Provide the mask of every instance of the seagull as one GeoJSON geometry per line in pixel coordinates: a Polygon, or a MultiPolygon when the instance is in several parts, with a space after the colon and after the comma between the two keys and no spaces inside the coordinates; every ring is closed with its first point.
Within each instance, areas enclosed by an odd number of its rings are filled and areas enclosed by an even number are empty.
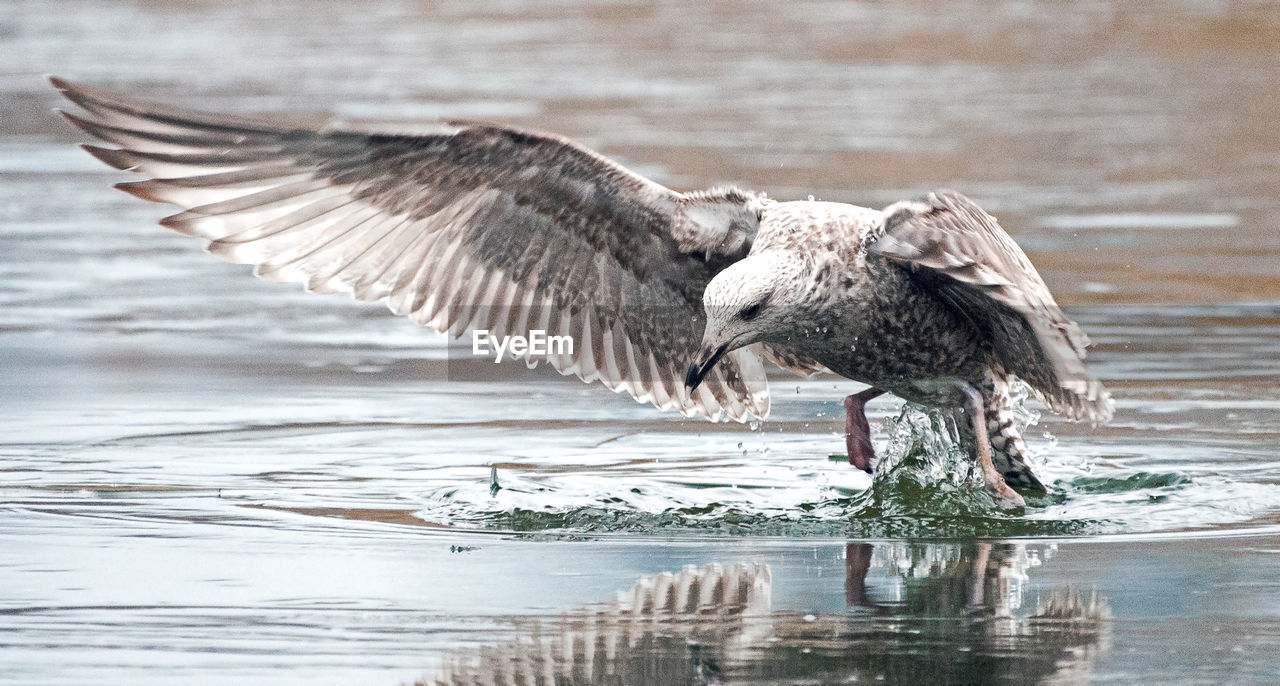
{"type": "Polygon", "coordinates": [[[874,454],[864,406],[883,392],[949,413],[979,468],[985,488],[1000,507],[1024,506],[1023,492],[1043,492],[1012,414],[1011,386],[1020,378],[1048,408],[1069,418],[1101,423],[1112,417],[1111,397],[1084,363],[1088,337],[1059,307],[1028,258],[992,216],[957,191],[941,190],[879,210],[832,202],[783,202],[731,185],[678,193],[568,139],[551,134],[471,121],[440,121],[412,134],[295,126],[262,119],[204,113],[146,103],[50,77],[52,85],[82,112],[60,112],[72,125],[113,147],[81,146],[111,167],[147,177],[115,187],[147,201],[171,203],[184,210],[160,221],[161,226],[205,240],[207,252],[231,262],[254,265],[254,275],[267,281],[301,283],[309,291],[385,302],[392,312],[457,338],[482,328],[492,336],[527,336],[535,330],[576,341],[570,349],[509,353],[533,367],[539,362],[665,410],[716,420],[748,421],[767,418],[770,402],[764,362],[804,375],[828,371],[870,386],[844,399],[847,456],[852,465],[871,473],[874,454]]]}

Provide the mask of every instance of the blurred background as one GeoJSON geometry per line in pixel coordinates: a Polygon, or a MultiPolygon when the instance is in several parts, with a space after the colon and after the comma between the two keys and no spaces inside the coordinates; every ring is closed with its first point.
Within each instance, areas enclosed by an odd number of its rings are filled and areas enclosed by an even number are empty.
{"type": "Polygon", "coordinates": [[[76,137],[49,113],[53,95],[37,75],[47,72],[152,99],[212,110],[307,114],[404,126],[440,117],[488,119],[538,127],[575,137],[676,188],[696,188],[717,182],[739,182],[781,198],[818,197],[880,206],[923,189],[952,184],[989,205],[1037,258],[1051,286],[1066,302],[1205,301],[1275,298],[1280,280],[1272,261],[1280,247],[1273,222],[1277,184],[1280,12],[1274,2],[1046,3],[1023,2],[889,3],[451,3],[387,2],[356,8],[343,3],[131,2],[9,2],[0,27],[5,57],[3,119],[6,137],[76,137]]]}
{"type": "MultiPolygon", "coordinates": [[[[460,644],[506,642],[507,618],[558,613],[633,586],[642,576],[712,561],[772,565],[774,608],[862,625],[866,596],[891,616],[936,617],[940,591],[902,591],[958,573],[1006,580],[994,594],[1031,613],[1037,593],[1066,585],[1100,590],[1120,623],[1065,680],[1274,678],[1280,610],[1274,596],[1280,453],[1280,4],[1273,2],[795,2],[779,3],[8,1],[0,10],[0,589],[0,682],[157,681],[385,682],[410,681],[460,644]],[[203,256],[197,243],[153,225],[167,211],[110,189],[129,175],[107,169],[74,146],[86,139],[50,111],[63,103],[43,73],[149,100],[198,109],[400,130],[440,117],[497,121],[566,134],[677,190],[734,182],[784,200],[811,197],[879,207],[941,185],[963,191],[997,216],[1097,345],[1089,359],[1119,400],[1116,421],[1097,431],[1046,416],[1028,433],[1054,494],[1013,517],[992,511],[937,463],[874,483],[826,457],[841,450],[839,399],[857,384],[774,376],[774,418],[758,428],[684,421],[550,372],[479,363],[465,382],[445,379],[448,342],[372,306],[252,280],[247,269],[203,256]],[[974,556],[973,535],[1013,540],[1017,587],[1009,591],[1007,565],[974,556]],[[874,540],[875,552],[850,557],[845,540],[874,540]],[[854,561],[873,572],[851,596],[854,561]],[[901,563],[905,558],[961,560],[950,565],[901,563]],[[968,541],[940,549],[920,538],[968,541]]],[[[974,631],[965,615],[919,643],[903,625],[876,625],[872,639],[824,644],[834,654],[979,655],[957,678],[1027,682],[1054,679],[1059,653],[1045,653],[1032,674],[1010,657],[1032,649],[1034,632],[974,631]]],[[[877,450],[887,451],[921,430],[890,398],[872,405],[877,450]]],[[[876,677],[875,663],[841,667],[796,657],[792,674],[876,677]]],[[[778,656],[734,662],[744,675],[778,656]]],[[[1009,603],[969,601],[1007,617],[1009,603]]]]}

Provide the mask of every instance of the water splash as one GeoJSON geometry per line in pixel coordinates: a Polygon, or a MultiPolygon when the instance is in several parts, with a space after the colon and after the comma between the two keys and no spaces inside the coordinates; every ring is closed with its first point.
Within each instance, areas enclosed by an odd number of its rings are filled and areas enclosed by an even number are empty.
{"type": "Polygon", "coordinates": [[[923,486],[981,487],[981,481],[973,462],[960,439],[958,429],[950,413],[905,402],[898,415],[884,422],[890,439],[876,466],[876,482],[908,478],[923,486]]]}
{"type": "MultiPolygon", "coordinates": [[[[950,414],[907,403],[885,426],[890,437],[868,486],[867,477],[842,462],[815,463],[809,454],[781,457],[789,464],[763,464],[769,446],[758,452],[739,442],[733,443],[733,457],[710,465],[705,455],[694,462],[657,464],[641,472],[609,474],[610,468],[588,473],[518,471],[505,476],[502,491],[486,499],[479,489],[451,487],[431,494],[421,516],[433,522],[453,526],[542,535],[659,534],[682,530],[716,535],[863,536],[1061,535],[1103,531],[1106,522],[1090,518],[1033,518],[1000,510],[986,491],[950,414]]],[[[1018,414],[1021,427],[1037,418],[1034,410],[1021,409],[1018,414]]],[[[1062,496],[1049,496],[1041,504],[1057,502],[1062,496]]]]}
{"type": "MultiPolygon", "coordinates": [[[[1037,439],[1030,448],[1049,487],[1047,495],[1028,497],[1027,509],[1010,512],[997,509],[984,487],[951,415],[906,403],[876,431],[879,460],[873,477],[851,469],[841,454],[829,460],[816,459],[839,445],[837,435],[800,430],[809,423],[798,417],[790,430],[770,426],[744,436],[654,431],[616,435],[587,449],[569,448],[501,466],[501,491],[492,493],[489,464],[435,470],[429,490],[409,496],[419,504],[416,515],[430,524],[540,536],[565,537],[623,534],[666,535],[682,532],[703,535],[926,537],[953,536],[1041,536],[1165,530],[1248,520],[1273,502],[1266,488],[1215,477],[1148,468],[1140,473],[1116,467],[1116,456],[1065,452],[1037,439]],[[1104,464],[1091,472],[1079,468],[1091,460],[1104,464]]],[[[1015,426],[1026,433],[1040,418],[1025,387],[1016,387],[1011,397],[1015,426]]],[[[828,421],[814,424],[835,429],[828,421]]]]}

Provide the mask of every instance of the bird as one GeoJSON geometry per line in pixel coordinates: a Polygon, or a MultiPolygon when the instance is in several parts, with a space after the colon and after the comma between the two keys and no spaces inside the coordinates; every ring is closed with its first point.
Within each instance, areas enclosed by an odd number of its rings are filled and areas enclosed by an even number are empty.
{"type": "Polygon", "coordinates": [[[393,313],[457,338],[482,328],[495,337],[543,332],[572,338],[572,349],[508,352],[532,367],[543,361],[559,372],[686,416],[743,422],[766,419],[771,408],[765,362],[805,376],[828,371],[869,386],[844,399],[846,452],[851,465],[872,473],[875,457],[864,405],[885,392],[951,415],[996,506],[1025,507],[1022,493],[1042,492],[1012,412],[1011,387],[1021,379],[1052,412],[1100,424],[1113,416],[1112,397],[1085,363],[1088,336],[1064,314],[1026,255],[990,214],[959,192],[942,189],[877,210],[838,202],[782,201],[733,185],[681,193],[649,180],[567,137],[485,122],[441,120],[411,132],[382,132],[346,126],[309,127],[269,119],[207,113],[144,102],[50,76],[53,85],[79,112],[58,110],[73,126],[109,145],[81,146],[106,165],[145,176],[115,187],[144,200],[174,204],[183,210],[158,222],[169,229],[202,239],[213,256],[246,265],[266,281],[301,283],[311,293],[347,293],[361,301],[383,301],[393,313]]]}

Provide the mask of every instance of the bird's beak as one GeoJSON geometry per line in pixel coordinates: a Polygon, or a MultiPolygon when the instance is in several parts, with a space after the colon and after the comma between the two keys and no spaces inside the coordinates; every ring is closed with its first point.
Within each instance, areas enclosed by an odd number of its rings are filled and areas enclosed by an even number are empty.
{"type": "Polygon", "coordinates": [[[728,350],[728,344],[716,346],[709,342],[703,342],[697,357],[690,366],[686,375],[685,384],[688,389],[693,390],[697,388],[705,377],[718,361],[728,350]]]}

